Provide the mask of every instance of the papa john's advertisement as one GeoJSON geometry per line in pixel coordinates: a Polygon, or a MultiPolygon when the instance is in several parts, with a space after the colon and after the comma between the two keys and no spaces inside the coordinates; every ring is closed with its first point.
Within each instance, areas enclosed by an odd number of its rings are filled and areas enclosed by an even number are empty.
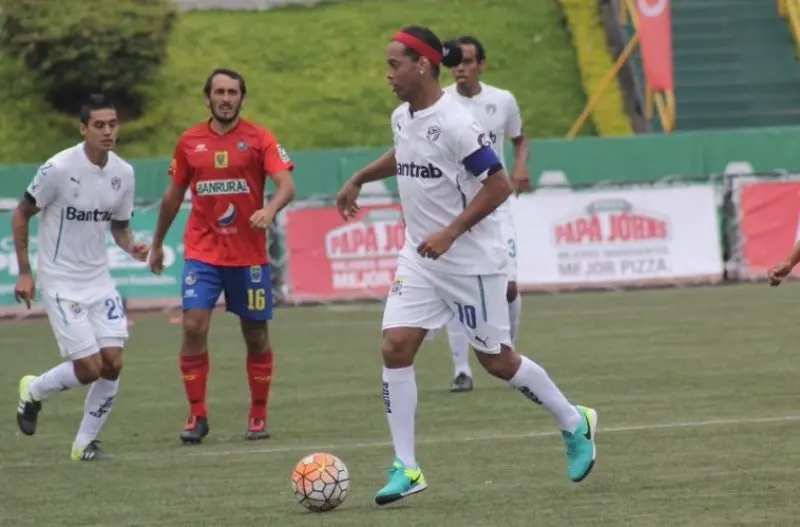
{"type": "Polygon", "coordinates": [[[391,286],[397,266],[397,258],[404,241],[405,228],[398,205],[363,207],[357,217],[345,222],[334,208],[309,208],[288,210],[286,217],[286,238],[288,251],[287,278],[290,287],[289,296],[292,301],[348,299],[386,296],[391,286]]]}
{"type": "Polygon", "coordinates": [[[714,191],[710,185],[671,188],[528,194],[513,201],[513,213],[517,235],[518,283],[523,290],[615,285],[719,281],[722,277],[722,259],[718,230],[714,191]]]}

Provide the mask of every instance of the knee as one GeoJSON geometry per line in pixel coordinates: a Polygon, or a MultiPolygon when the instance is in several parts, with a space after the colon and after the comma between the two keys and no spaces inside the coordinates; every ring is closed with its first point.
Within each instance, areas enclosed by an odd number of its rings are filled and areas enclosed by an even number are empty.
{"type": "Polygon", "coordinates": [[[197,353],[201,353],[204,347],[208,331],[208,321],[203,318],[184,315],[183,322],[183,336],[186,346],[197,353]]]}
{"type": "Polygon", "coordinates": [[[248,355],[260,355],[270,351],[270,347],[266,322],[257,321],[250,321],[242,320],[241,325],[242,335],[244,340],[248,355]]]}
{"type": "Polygon", "coordinates": [[[484,369],[493,376],[502,380],[509,381],[517,372],[520,366],[521,361],[520,356],[509,347],[503,346],[499,354],[489,354],[477,352],[477,358],[484,369]]]}
{"type": "Polygon", "coordinates": [[[79,382],[84,385],[90,384],[99,379],[102,375],[104,365],[99,353],[98,354],[73,362],[74,373],[79,382]]]}
{"type": "Polygon", "coordinates": [[[384,365],[389,368],[399,368],[411,366],[413,362],[415,351],[413,344],[400,332],[390,331],[385,331],[381,349],[384,365]]]}
{"type": "Polygon", "coordinates": [[[507,289],[507,302],[510,303],[516,299],[518,295],[517,282],[508,282],[507,289]]]}
{"type": "Polygon", "coordinates": [[[266,332],[262,331],[263,332],[250,332],[245,335],[244,339],[248,355],[260,355],[271,351],[267,337],[266,332]]]}
{"type": "Polygon", "coordinates": [[[121,373],[122,365],[122,355],[120,354],[113,357],[105,359],[103,365],[100,376],[105,379],[113,381],[118,379],[121,373]]]}

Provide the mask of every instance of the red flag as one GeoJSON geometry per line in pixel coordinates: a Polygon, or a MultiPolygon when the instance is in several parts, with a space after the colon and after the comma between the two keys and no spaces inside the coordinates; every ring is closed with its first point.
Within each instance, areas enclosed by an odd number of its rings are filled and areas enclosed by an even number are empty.
{"type": "Polygon", "coordinates": [[[644,71],[648,86],[655,92],[672,91],[674,87],[672,51],[671,16],[670,0],[636,0],[638,16],[638,28],[644,71]]]}

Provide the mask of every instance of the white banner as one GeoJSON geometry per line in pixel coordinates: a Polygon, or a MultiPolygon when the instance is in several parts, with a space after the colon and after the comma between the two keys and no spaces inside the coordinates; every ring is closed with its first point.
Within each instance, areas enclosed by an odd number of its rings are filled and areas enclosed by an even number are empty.
{"type": "Polygon", "coordinates": [[[714,191],[710,184],[685,187],[526,194],[513,201],[512,209],[517,234],[518,286],[524,290],[666,284],[693,282],[713,282],[721,280],[723,267],[714,191]]]}

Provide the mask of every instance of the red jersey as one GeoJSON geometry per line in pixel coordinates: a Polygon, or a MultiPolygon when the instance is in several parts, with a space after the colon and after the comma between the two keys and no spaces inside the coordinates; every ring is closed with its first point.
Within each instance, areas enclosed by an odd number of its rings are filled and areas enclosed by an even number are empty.
{"type": "Polygon", "coordinates": [[[251,228],[249,221],[250,216],[264,206],[265,178],[294,168],[287,154],[269,130],[241,119],[237,126],[222,136],[214,132],[207,121],[184,132],[179,141],[169,171],[174,184],[190,187],[192,208],[184,236],[184,255],[186,259],[193,259],[217,266],[243,266],[262,265],[268,263],[265,231],[251,228]]]}

